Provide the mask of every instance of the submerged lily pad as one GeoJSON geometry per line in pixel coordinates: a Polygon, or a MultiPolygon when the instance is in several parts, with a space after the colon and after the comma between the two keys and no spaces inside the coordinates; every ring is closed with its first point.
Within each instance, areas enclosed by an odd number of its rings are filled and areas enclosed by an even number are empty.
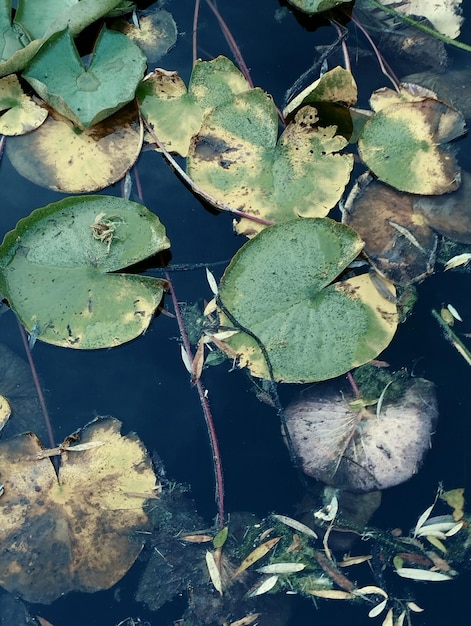
{"type": "Polygon", "coordinates": [[[460,183],[460,169],[453,154],[439,145],[463,135],[465,130],[464,119],[460,113],[442,102],[430,98],[426,98],[418,102],[399,102],[383,108],[376,112],[364,125],[358,144],[360,155],[363,160],[379,179],[400,190],[417,194],[438,195],[451,192],[458,188],[460,183]]]}
{"type": "Polygon", "coordinates": [[[423,457],[430,447],[430,439],[435,427],[438,415],[437,405],[433,383],[416,377],[410,383],[403,396],[393,402],[384,402],[378,417],[374,409],[352,409],[343,393],[329,386],[319,385],[288,406],[285,411],[287,422],[293,445],[305,473],[332,486],[349,491],[364,492],[387,488],[404,482],[417,472],[423,457]]]}
{"type": "Polygon", "coordinates": [[[45,101],[60,113],[81,127],[87,128],[110,116],[134,98],[137,85],[142,78],[146,67],[146,58],[139,48],[123,34],[104,28],[97,39],[89,66],[85,68],[80,58],[69,30],[63,31],[50,37],[35,56],[22,75],[45,101]]]}
{"type": "MultiPolygon", "coordinates": [[[[216,198],[222,199],[230,206],[246,213],[278,223],[289,220],[296,216],[311,217],[324,217],[339,200],[348,181],[353,164],[353,155],[338,153],[348,144],[344,137],[337,135],[335,126],[317,127],[317,109],[307,106],[299,110],[278,140],[278,118],[273,100],[259,88],[235,96],[230,102],[216,108],[205,117],[199,133],[193,138],[187,162],[187,172],[197,185],[216,198]]],[[[237,232],[251,236],[264,227],[243,218],[237,226],[237,232]]]]}
{"type": "MultiPolygon", "coordinates": [[[[396,306],[379,295],[367,274],[338,282],[333,282],[362,249],[363,245],[358,235],[350,228],[326,218],[308,218],[295,220],[267,228],[243,246],[234,257],[222,277],[218,297],[233,319],[227,319],[222,310],[223,325],[239,325],[254,334],[263,345],[269,359],[275,380],[287,382],[317,381],[336,377],[355,367],[376,357],[391,341],[397,325],[396,306]]],[[[245,332],[240,332],[227,340],[227,345],[240,356],[240,365],[248,366],[253,375],[264,378],[271,377],[259,343],[245,332]]]]}
{"type": "Polygon", "coordinates": [[[93,592],[111,587],[128,571],[144,545],[135,532],[149,530],[149,521],[143,509],[144,502],[155,494],[157,483],[150,458],[136,435],[120,435],[121,422],[112,418],[99,418],[64,441],[60,468],[57,476],[50,458],[44,457],[42,444],[32,432],[0,442],[0,479],[5,488],[1,498],[2,522],[0,529],[0,583],[2,587],[30,602],[50,603],[69,591],[93,592]]]}
{"type": "Polygon", "coordinates": [[[165,234],[165,229],[156,216],[141,205],[115,197],[101,196],[87,196],[76,198],[67,198],[34,211],[7,234],[0,248],[0,289],[29,333],[34,332],[40,340],[60,346],[87,349],[115,346],[133,339],[146,330],[163,295],[164,283],[151,277],[118,272],[122,269],[168,248],[170,243],[165,234]]]}
{"type": "Polygon", "coordinates": [[[415,199],[414,204],[414,209],[417,214],[422,216],[426,224],[439,233],[455,241],[468,244],[471,244],[471,214],[469,204],[469,200],[471,196],[471,175],[468,171],[463,171],[461,185],[458,190],[445,196],[437,197],[432,197],[422,196],[415,199]]]}
{"type": "MultiPolygon", "coordinates": [[[[366,174],[360,177],[347,199],[343,208],[343,221],[357,231],[365,243],[364,252],[377,271],[397,285],[405,286],[422,280],[433,272],[438,239],[425,218],[413,209],[416,197],[393,189],[366,174]]],[[[432,199],[442,202],[446,201],[447,196],[432,199]]]]}
{"type": "Polygon", "coordinates": [[[177,26],[171,14],[164,9],[158,8],[155,4],[139,13],[139,28],[125,20],[119,21],[113,24],[112,28],[121,32],[131,39],[144,53],[149,63],[154,63],[166,54],[176,43],[178,35],[177,26]]]}

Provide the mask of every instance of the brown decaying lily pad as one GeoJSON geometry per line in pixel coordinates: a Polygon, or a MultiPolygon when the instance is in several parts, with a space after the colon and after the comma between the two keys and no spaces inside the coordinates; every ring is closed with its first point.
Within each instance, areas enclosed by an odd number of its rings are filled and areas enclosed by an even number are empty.
{"type": "Polygon", "coordinates": [[[343,207],[343,221],[355,230],[365,242],[364,252],[374,267],[383,275],[397,285],[407,285],[421,280],[433,272],[438,238],[421,214],[414,212],[414,203],[417,197],[396,190],[378,181],[374,181],[367,173],[359,178],[343,207]]]}
{"type": "Polygon", "coordinates": [[[26,433],[0,443],[0,480],[5,488],[0,500],[2,523],[0,527],[0,583],[2,587],[30,602],[49,603],[71,590],[91,592],[111,587],[127,572],[142,549],[142,541],[136,531],[148,530],[149,522],[142,504],[155,492],[156,478],[146,450],[135,435],[120,436],[120,421],[111,418],[98,418],[65,442],[71,445],[86,444],[82,450],[63,452],[58,477],[49,457],[41,458],[42,446],[34,434],[26,433]]]}
{"type": "Polygon", "coordinates": [[[20,174],[35,184],[58,191],[70,193],[80,193],[100,190],[120,180],[132,166],[138,158],[143,143],[143,129],[135,102],[131,103],[102,122],[84,131],[80,130],[64,117],[52,111],[46,121],[34,132],[8,139],[6,152],[11,163],[20,174]]]}
{"type": "Polygon", "coordinates": [[[345,397],[331,385],[319,384],[300,399],[290,404],[286,410],[287,427],[304,473],[335,487],[355,492],[364,492],[391,487],[407,480],[417,471],[425,452],[429,449],[431,437],[438,415],[433,383],[416,377],[400,400],[384,404],[378,418],[374,409],[351,410],[345,397]]]}

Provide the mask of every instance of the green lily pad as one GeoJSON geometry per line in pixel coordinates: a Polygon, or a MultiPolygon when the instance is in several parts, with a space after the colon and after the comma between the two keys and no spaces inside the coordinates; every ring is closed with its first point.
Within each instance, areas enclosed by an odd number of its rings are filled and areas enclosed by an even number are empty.
{"type": "Polygon", "coordinates": [[[170,247],[164,227],[155,215],[139,204],[114,197],[102,196],[81,197],[70,197],[33,211],[28,217],[19,221],[15,229],[7,234],[0,248],[0,289],[29,333],[40,340],[60,346],[84,349],[91,349],[115,346],[131,340],[146,330],[163,295],[164,283],[151,277],[117,272],[122,269],[170,247]]]}
{"type": "Polygon", "coordinates": [[[15,15],[15,22],[20,23],[29,36],[30,40],[43,38],[51,23],[62,13],[69,10],[72,6],[78,4],[79,0],[20,0],[18,3],[18,9],[15,15]]]}
{"type": "Polygon", "coordinates": [[[50,37],[26,68],[23,76],[43,99],[56,110],[79,126],[87,128],[108,117],[134,98],[137,85],[142,78],[146,67],[146,58],[139,48],[123,34],[103,28],[96,42],[91,63],[85,68],[80,58],[69,29],[62,31],[50,37]]]}
{"type": "Polygon", "coordinates": [[[144,80],[138,88],[137,95],[142,113],[154,128],[156,134],[169,151],[178,153],[182,156],[187,156],[191,137],[199,131],[204,115],[216,107],[232,99],[235,94],[247,91],[250,87],[240,70],[227,57],[219,56],[211,61],[197,61],[193,69],[188,89],[176,72],[157,69],[144,80]]]}
{"type": "Polygon", "coordinates": [[[0,62],[3,62],[7,60],[16,52],[24,47],[28,42],[28,38],[25,32],[18,25],[12,26],[12,17],[11,0],[1,0],[0,5],[0,62]]]}
{"type": "MultiPolygon", "coordinates": [[[[375,288],[368,275],[358,276],[348,280],[333,282],[362,249],[363,243],[354,230],[327,218],[309,218],[294,220],[266,228],[238,251],[223,275],[219,289],[219,299],[234,319],[228,319],[221,310],[221,324],[234,325],[234,320],[257,337],[264,346],[271,364],[275,380],[287,382],[319,381],[335,377],[376,357],[391,341],[397,325],[396,306],[381,296],[375,288]]],[[[244,332],[239,332],[225,342],[239,355],[239,365],[248,366],[253,375],[264,378],[270,377],[266,362],[259,345],[254,338],[244,332]]]]}
{"type": "Polygon", "coordinates": [[[12,0],[0,0],[0,76],[4,76],[24,69],[44,43],[47,38],[53,34],[68,28],[73,36],[79,34],[83,29],[104,16],[121,4],[123,0],[81,0],[72,4],[55,0],[20,0],[12,23],[12,0]],[[31,37],[28,32],[30,28],[37,34],[45,30],[43,37],[30,41],[31,37]],[[25,28],[18,20],[19,15],[25,22],[25,28]]]}
{"type": "Polygon", "coordinates": [[[443,103],[429,97],[417,102],[399,102],[380,109],[364,125],[358,144],[360,155],[363,160],[379,179],[401,191],[418,194],[438,195],[456,190],[460,183],[460,169],[451,151],[441,148],[440,144],[450,141],[462,135],[465,131],[464,118],[460,113],[443,103]]]}
{"type": "MultiPolygon", "coordinates": [[[[324,217],[338,202],[348,181],[353,164],[353,155],[339,153],[347,143],[345,138],[336,134],[336,126],[318,127],[316,109],[312,107],[303,107],[288,125],[278,141],[278,121],[276,109],[271,97],[259,89],[253,89],[233,97],[231,101],[215,109],[205,117],[198,135],[193,138],[187,162],[187,172],[197,185],[213,196],[222,200],[231,207],[276,223],[289,220],[296,216],[311,217],[324,217]]],[[[252,236],[264,227],[244,218],[237,226],[237,232],[252,236]]]]}

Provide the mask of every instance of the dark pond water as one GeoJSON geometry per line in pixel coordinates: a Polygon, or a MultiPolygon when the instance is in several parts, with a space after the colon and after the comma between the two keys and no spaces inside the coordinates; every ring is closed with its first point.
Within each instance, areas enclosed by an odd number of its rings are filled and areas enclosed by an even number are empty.
{"type": "MultiPolygon", "coordinates": [[[[197,394],[190,384],[180,356],[178,327],[174,319],[160,315],[141,338],[116,349],[83,352],[61,349],[38,342],[33,351],[57,442],[98,415],[111,415],[123,421],[123,431],[136,431],[149,450],[158,453],[170,479],[189,485],[197,509],[209,528],[215,515],[213,468],[207,434],[197,394]]],[[[451,301],[465,320],[460,330],[471,332],[470,274],[449,272],[430,278],[419,286],[419,300],[413,315],[399,329],[393,342],[382,356],[395,369],[403,367],[436,383],[440,418],[432,449],[420,473],[407,483],[384,492],[382,506],[371,522],[382,528],[413,527],[418,515],[432,502],[440,481],[448,488],[471,487],[469,472],[471,428],[470,368],[443,338],[429,311],[451,301]]],[[[273,511],[296,517],[296,507],[303,495],[303,486],[291,464],[280,434],[280,426],[274,410],[256,399],[249,377],[225,364],[205,370],[204,377],[219,440],[224,470],[226,511],[248,511],[262,517],[273,511]]],[[[331,44],[337,36],[328,24],[314,28],[296,18],[276,0],[220,2],[219,8],[241,48],[255,84],[272,94],[277,104],[282,105],[285,92],[316,58],[316,46],[331,44]]],[[[217,279],[243,240],[233,235],[229,216],[211,214],[185,189],[159,155],[147,151],[137,164],[146,206],[157,214],[168,230],[173,264],[209,263],[217,279]]],[[[131,616],[153,625],[170,626],[184,613],[188,598],[182,595],[155,614],[133,600],[143,563],[138,561],[122,581],[109,591],[92,594],[70,594],[49,606],[30,606],[31,615],[40,615],[56,626],[113,626],[131,616]]],[[[465,574],[455,582],[411,585],[416,599],[427,611],[413,617],[413,625],[470,624],[469,575],[465,574]]],[[[1,211],[0,228],[2,235],[34,209],[64,196],[38,187],[19,177],[5,157],[0,166],[1,211]]],[[[285,608],[291,612],[284,624],[370,624],[364,608],[332,602],[313,603],[286,595],[285,608]]],[[[164,68],[177,70],[186,81],[191,71],[193,2],[168,1],[165,8],[173,13],[179,32],[177,46],[160,62],[164,68]]],[[[360,89],[359,106],[366,106],[372,89],[388,85],[360,32],[350,24],[348,44],[354,64],[352,69],[360,89]]],[[[210,294],[204,270],[172,271],[173,286],[180,302],[201,304],[210,294]]],[[[203,2],[198,33],[199,54],[206,59],[230,52],[213,15],[203,2]]],[[[16,321],[11,311],[1,316],[0,341],[24,356],[16,321]]],[[[468,61],[467,54],[449,49],[451,60],[458,67],[468,61]]],[[[297,390],[290,387],[280,390],[282,401],[288,401],[297,390]]],[[[469,151],[469,139],[461,141],[462,160],[469,151]]],[[[468,24],[460,39],[471,42],[471,29],[468,24]]],[[[119,184],[101,193],[120,195],[119,184]]],[[[390,58],[391,66],[401,59],[390,58]]],[[[166,307],[173,309],[168,297],[166,307]]]]}

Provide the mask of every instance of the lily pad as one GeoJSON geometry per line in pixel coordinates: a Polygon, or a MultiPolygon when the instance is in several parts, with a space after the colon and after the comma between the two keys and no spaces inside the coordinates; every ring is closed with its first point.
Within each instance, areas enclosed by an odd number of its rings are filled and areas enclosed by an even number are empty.
{"type": "MultiPolygon", "coordinates": [[[[0,43],[0,76],[4,76],[24,69],[41,47],[49,36],[68,28],[73,36],[78,35],[82,30],[114,9],[121,4],[123,0],[102,0],[98,3],[94,0],[81,0],[70,5],[56,0],[20,0],[15,18],[12,23],[12,0],[3,0],[0,4],[0,32],[2,36],[0,43]],[[39,28],[42,32],[45,27],[45,16],[52,20],[49,24],[42,37],[31,41],[27,31],[16,19],[18,12],[29,26],[38,18],[39,28]],[[54,10],[49,10],[49,6],[61,9],[54,16],[54,10]]],[[[39,32],[38,27],[33,25],[35,32],[39,32]]]]}
{"type": "MultiPolygon", "coordinates": [[[[361,251],[363,243],[355,231],[328,218],[308,218],[293,220],[279,225],[268,227],[247,243],[237,252],[221,279],[218,297],[230,314],[229,320],[222,314],[222,323],[248,329],[263,345],[269,359],[275,380],[287,382],[320,381],[338,376],[349,370],[376,357],[391,341],[397,325],[396,306],[379,295],[367,274],[338,282],[333,282],[361,251]]],[[[252,374],[258,377],[269,378],[270,374],[259,344],[253,337],[244,332],[240,332],[227,340],[227,345],[238,354],[240,366],[248,366],[252,374]]]]}
{"type": "Polygon", "coordinates": [[[460,68],[448,68],[446,73],[440,74],[435,71],[431,71],[412,74],[405,76],[402,81],[417,83],[436,92],[439,99],[450,103],[453,107],[461,112],[466,119],[471,118],[471,96],[470,92],[471,84],[471,68],[467,64],[463,69],[460,63],[460,68]]]}
{"type": "MultiPolygon", "coordinates": [[[[417,197],[395,190],[365,174],[360,177],[350,193],[343,208],[343,221],[357,231],[365,243],[364,252],[377,271],[397,285],[406,286],[422,280],[433,272],[438,240],[426,218],[414,209],[417,197]]],[[[450,194],[443,198],[433,197],[433,200],[445,203],[450,194]]]]}
{"type": "Polygon", "coordinates": [[[139,554],[143,545],[136,532],[150,529],[149,521],[142,507],[146,500],[154,495],[157,483],[150,458],[136,435],[120,436],[121,422],[112,418],[99,418],[65,440],[62,446],[61,463],[58,475],[36,436],[31,432],[0,442],[0,479],[5,488],[1,499],[2,523],[0,530],[0,584],[10,592],[30,602],[49,603],[69,591],[93,592],[111,587],[127,572],[139,554]]]}
{"type": "Polygon", "coordinates": [[[290,101],[283,111],[284,118],[301,106],[321,102],[340,102],[350,106],[356,103],[358,92],[356,83],[351,72],[339,66],[338,66],[324,74],[316,81],[304,89],[290,101]]]}
{"type": "Polygon", "coordinates": [[[87,196],[65,199],[34,211],[7,234],[0,248],[0,289],[29,333],[34,332],[40,340],[60,346],[87,349],[110,347],[130,341],[146,330],[163,295],[164,284],[155,278],[118,272],[124,268],[170,247],[170,243],[165,234],[165,229],[156,216],[141,205],[115,197],[101,196],[87,196]]]}
{"type": "Polygon", "coordinates": [[[80,131],[66,118],[55,112],[51,113],[44,123],[34,132],[8,139],[6,153],[13,166],[23,176],[37,185],[68,193],[80,193],[100,190],[120,180],[135,163],[140,153],[143,141],[143,129],[135,103],[131,103],[112,116],[88,129],[80,131]]]}
{"type": "Polygon", "coordinates": [[[424,196],[415,198],[414,205],[414,210],[417,214],[422,216],[426,224],[442,235],[448,238],[461,243],[471,244],[471,214],[469,208],[469,200],[471,192],[471,174],[466,171],[462,171],[462,183],[459,189],[452,193],[441,197],[430,197],[424,196]]]}
{"type": "Polygon", "coordinates": [[[464,119],[460,113],[443,103],[430,98],[417,102],[402,102],[387,106],[376,112],[364,125],[358,144],[360,155],[363,160],[379,179],[400,190],[417,194],[438,195],[453,191],[460,186],[460,169],[452,152],[439,146],[443,143],[448,142],[462,135],[465,130],[464,119]]]}
{"type": "Polygon", "coordinates": [[[68,29],[51,36],[28,65],[22,75],[42,98],[52,107],[79,126],[87,128],[108,117],[134,98],[137,85],[142,78],[146,67],[146,58],[139,48],[123,34],[104,28],[101,32],[94,47],[92,59],[88,67],[84,67],[74,43],[71,33],[68,29]]]}
{"type": "MultiPolygon", "coordinates": [[[[340,198],[348,181],[353,164],[353,155],[339,153],[347,143],[346,139],[336,134],[336,126],[317,127],[317,109],[307,106],[297,112],[293,121],[288,125],[278,141],[278,120],[275,106],[271,98],[260,89],[254,89],[233,97],[231,101],[215,109],[205,117],[199,133],[193,138],[187,161],[187,172],[197,185],[216,198],[222,199],[230,206],[246,213],[278,223],[289,220],[296,216],[311,217],[324,217],[340,198]]],[[[237,232],[252,236],[264,227],[243,218],[236,228],[237,232]]]]}
{"type": "Polygon", "coordinates": [[[44,122],[48,115],[48,111],[44,108],[39,106],[29,97],[23,91],[16,75],[11,75],[0,79],[0,110],[2,112],[0,119],[0,134],[9,136],[20,135],[27,133],[37,128],[44,122]]]}
{"type": "Polygon", "coordinates": [[[230,60],[223,56],[219,56],[211,61],[196,61],[191,77],[188,89],[178,73],[157,69],[142,82],[137,91],[137,95],[142,113],[154,128],[156,134],[170,152],[174,152],[187,157],[191,137],[199,131],[204,115],[216,107],[228,101],[236,94],[247,91],[250,87],[242,73],[230,60]]]}
{"type": "Polygon", "coordinates": [[[178,30],[175,21],[170,13],[164,9],[158,8],[154,5],[139,13],[139,27],[123,19],[113,24],[112,28],[121,32],[131,39],[144,53],[149,63],[155,63],[169,51],[176,43],[178,35],[178,30]]]}
{"type": "Polygon", "coordinates": [[[433,384],[427,380],[414,378],[401,398],[390,403],[384,402],[379,417],[374,410],[351,408],[344,394],[328,386],[317,386],[285,409],[288,429],[303,470],[307,474],[332,486],[349,491],[364,492],[391,487],[407,480],[416,473],[424,455],[430,447],[430,438],[434,430],[438,416],[437,404],[433,384]]]}
{"type": "Polygon", "coordinates": [[[18,5],[18,9],[15,14],[15,22],[20,24],[28,34],[30,40],[43,38],[51,24],[61,13],[69,10],[72,6],[78,4],[79,0],[40,0],[40,2],[33,0],[19,0],[18,5]]]}

